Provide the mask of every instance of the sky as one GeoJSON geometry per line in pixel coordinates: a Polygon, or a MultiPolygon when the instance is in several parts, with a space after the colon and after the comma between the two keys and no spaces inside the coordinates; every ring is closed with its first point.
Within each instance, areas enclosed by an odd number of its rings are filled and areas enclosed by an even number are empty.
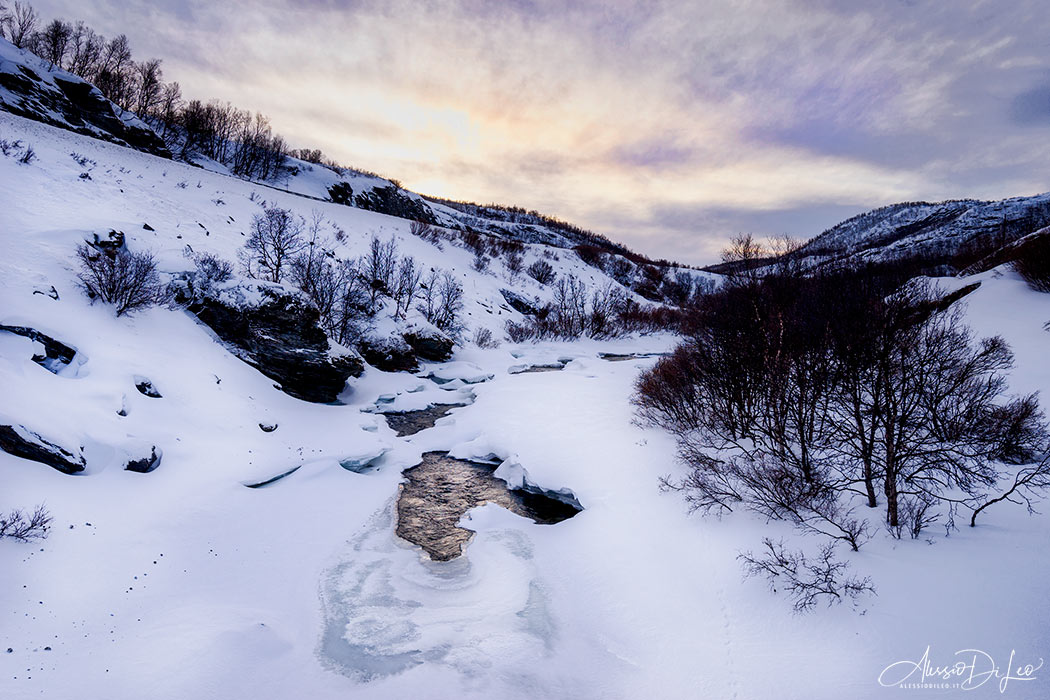
{"type": "Polygon", "coordinates": [[[188,98],[219,98],[264,114],[293,147],[319,148],[340,163],[394,177],[412,191],[456,199],[517,205],[554,215],[606,235],[650,256],[697,264],[716,262],[721,248],[733,234],[809,238],[853,214],[899,201],[1022,196],[1050,190],[1050,17],[1043,0],[739,0],[596,2],[573,0],[45,0],[32,3],[44,18],[82,19],[106,37],[125,32],[137,59],[161,57],[166,80],[178,80],[188,98]]]}

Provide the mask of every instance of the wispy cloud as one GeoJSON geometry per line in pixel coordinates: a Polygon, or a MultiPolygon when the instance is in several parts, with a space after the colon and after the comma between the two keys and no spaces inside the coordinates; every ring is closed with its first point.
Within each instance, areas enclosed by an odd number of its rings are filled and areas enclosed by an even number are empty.
{"type": "Polygon", "coordinates": [[[738,232],[813,235],[848,214],[901,199],[1011,196],[1050,189],[1045,165],[1050,155],[1049,53],[1050,17],[1039,0],[856,2],[850,0],[634,2],[332,0],[256,2],[49,0],[36,4],[45,14],[84,19],[106,34],[126,32],[139,56],[157,54],[190,96],[220,97],[270,115],[276,128],[297,145],[320,147],[339,160],[400,178],[407,186],[440,196],[521,204],[595,228],[653,255],[709,263],[726,237],[738,232]]]}

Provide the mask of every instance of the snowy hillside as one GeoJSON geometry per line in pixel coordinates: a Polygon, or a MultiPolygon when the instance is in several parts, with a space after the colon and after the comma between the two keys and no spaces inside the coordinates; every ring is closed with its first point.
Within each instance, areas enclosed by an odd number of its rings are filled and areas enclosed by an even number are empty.
{"type": "Polygon", "coordinates": [[[950,265],[957,254],[989,253],[1050,224],[1050,193],[1030,197],[1021,197],[991,202],[971,200],[950,201],[939,203],[907,203],[893,205],[862,214],[836,225],[810,241],[796,255],[810,265],[831,264],[865,264],[873,262],[923,258],[929,265],[950,265]]]}
{"type": "MultiPolygon", "coordinates": [[[[449,228],[524,243],[537,243],[569,249],[584,245],[602,254],[614,254],[631,259],[631,264],[620,278],[629,285],[636,276],[635,264],[649,261],[602,236],[557,220],[517,208],[475,205],[428,198],[405,190],[395,181],[370,173],[286,157],[274,177],[267,176],[260,184],[310,197],[449,228]]],[[[81,78],[53,66],[29,51],[18,49],[0,37],[0,110],[168,158],[174,152],[179,158],[213,172],[231,174],[230,167],[187,146],[183,131],[154,122],[164,137],[130,111],[123,110],[105,98],[99,90],[81,78]]]]}
{"type": "MultiPolygon", "coordinates": [[[[435,698],[877,698],[901,691],[879,685],[882,669],[901,660],[953,664],[957,648],[983,649],[1000,665],[1038,663],[1048,645],[1045,546],[1050,520],[1014,507],[990,510],[984,526],[916,540],[875,537],[851,562],[878,585],[878,597],[798,617],[759,581],[742,582],[736,555],[770,534],[808,543],[786,526],[736,512],[720,520],[693,517],[676,495],[660,491],[659,476],[681,473],[669,435],[636,425],[629,400],[637,373],[675,343],[669,336],[515,344],[485,350],[463,341],[451,361],[397,374],[368,368],[332,406],[298,400],[239,358],[188,311],[160,306],[117,318],[109,305],[91,303],[76,286],[72,253],[78,243],[117,229],[131,251],[153,250],[165,274],[190,270],[187,249],[235,259],[249,221],[267,201],[308,217],[316,209],[331,230],[342,230],[335,255],[360,256],[374,233],[430,266],[450,270],[464,286],[466,324],[502,333],[504,321],[521,317],[500,290],[545,301],[553,291],[526,275],[512,275],[498,257],[479,273],[470,251],[447,240],[439,247],[410,233],[410,221],[254,184],[4,114],[0,116],[0,138],[33,144],[36,161],[0,156],[0,325],[36,330],[74,351],[71,357],[26,335],[0,330],[0,425],[19,425],[84,461],[75,475],[0,451],[0,511],[44,502],[55,519],[51,537],[35,544],[0,539],[0,586],[6,604],[0,628],[0,697],[435,698]],[[440,563],[395,534],[401,474],[433,450],[498,466],[496,476],[546,494],[571,494],[584,510],[566,521],[542,525],[491,504],[466,511],[461,523],[475,533],[460,557],[440,563]],[[455,404],[432,428],[400,438],[382,414],[436,405],[455,404]]],[[[1014,391],[1050,390],[1045,351],[1050,300],[1007,271],[980,274],[981,287],[967,298],[969,320],[981,335],[1003,334],[1017,354],[1014,391]]],[[[572,251],[529,243],[524,255],[598,286],[611,280],[572,251]]],[[[1009,681],[1004,697],[1045,698],[1047,679],[1009,681]]],[[[1000,697],[997,678],[966,696],[1000,697]]]]}

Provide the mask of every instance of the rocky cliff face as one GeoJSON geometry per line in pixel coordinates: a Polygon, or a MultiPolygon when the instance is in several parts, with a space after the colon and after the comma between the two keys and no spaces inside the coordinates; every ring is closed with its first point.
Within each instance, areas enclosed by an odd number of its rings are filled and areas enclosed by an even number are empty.
{"type": "Polygon", "coordinates": [[[167,158],[171,155],[161,138],[147,125],[130,112],[124,112],[104,97],[98,89],[75,75],[53,67],[33,54],[18,49],[4,39],[0,39],[0,109],[23,117],[167,158]]]}
{"type": "Polygon", "coordinates": [[[281,389],[290,395],[311,402],[327,403],[336,401],[350,377],[360,376],[364,368],[363,360],[356,352],[330,342],[318,324],[319,314],[303,295],[280,286],[252,280],[233,280],[220,284],[204,284],[195,273],[186,273],[174,282],[176,297],[220,338],[233,353],[278,383],[281,389]]]}

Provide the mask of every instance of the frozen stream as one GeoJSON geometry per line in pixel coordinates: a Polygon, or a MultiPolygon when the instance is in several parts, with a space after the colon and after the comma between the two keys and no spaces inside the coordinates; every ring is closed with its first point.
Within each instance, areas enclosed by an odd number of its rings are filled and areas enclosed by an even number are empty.
{"type": "Polygon", "coordinates": [[[577,514],[581,508],[565,499],[555,498],[537,490],[510,489],[505,481],[493,475],[494,466],[451,458],[444,452],[429,452],[424,454],[422,463],[404,472],[409,481],[403,487],[397,503],[398,522],[396,531],[399,537],[418,545],[435,561],[448,561],[461,555],[473,532],[458,525],[462,516],[474,507],[487,503],[494,503],[540,524],[551,524],[563,521],[577,514]]]}

